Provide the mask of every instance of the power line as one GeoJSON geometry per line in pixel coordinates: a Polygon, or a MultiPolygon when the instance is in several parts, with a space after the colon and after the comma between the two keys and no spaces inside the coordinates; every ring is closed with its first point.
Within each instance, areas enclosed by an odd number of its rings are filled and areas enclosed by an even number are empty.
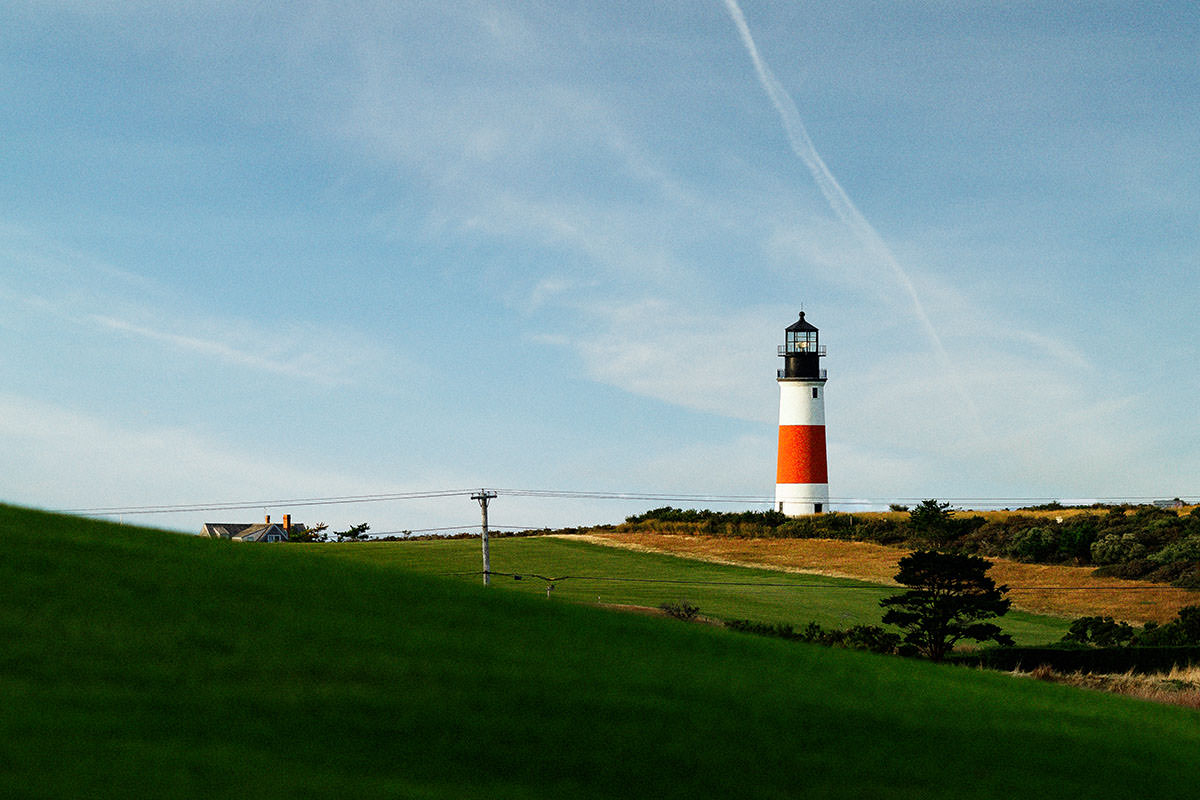
{"type": "Polygon", "coordinates": [[[125,507],[105,507],[62,510],[60,513],[73,514],[83,516],[122,514],[130,515],[137,514],[180,513],[203,511],[239,510],[281,506],[312,506],[369,503],[437,498],[468,495],[474,490],[468,489],[441,490],[404,492],[346,496],[279,499],[248,501],[214,502],[186,504],[125,507]]]}
{"type": "MultiPolygon", "coordinates": [[[[433,490],[322,497],[302,497],[134,506],[117,506],[65,509],[59,512],[81,516],[139,515],[246,510],[281,506],[308,507],[406,501],[452,497],[468,497],[478,489],[438,489],[433,490]]],[[[634,492],[586,490],[525,489],[514,488],[491,490],[506,496],[574,500],[602,500],[675,503],[774,505],[774,497],[760,495],[730,495],[706,493],[634,492]]],[[[1106,503],[1144,502],[1161,499],[1163,495],[1139,496],[1068,498],[1061,495],[1032,497],[939,497],[954,506],[969,506],[977,509],[1023,507],[1059,502],[1066,507],[1106,503]]],[[[919,503],[927,497],[830,497],[830,505],[840,507],[864,507],[919,503]]],[[[1200,496],[1198,492],[1180,494],[1175,496],[1200,496]]]]}

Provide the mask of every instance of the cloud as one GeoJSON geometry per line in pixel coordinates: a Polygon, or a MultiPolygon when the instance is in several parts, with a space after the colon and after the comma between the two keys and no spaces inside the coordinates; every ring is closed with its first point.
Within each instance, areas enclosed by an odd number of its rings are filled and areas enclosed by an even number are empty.
{"type": "Polygon", "coordinates": [[[774,347],[762,344],[775,341],[773,321],[787,316],[776,309],[746,309],[735,313],[714,308],[683,307],[671,301],[645,298],[626,302],[602,301],[575,304],[575,310],[583,318],[579,328],[589,332],[585,337],[541,336],[540,341],[575,349],[591,379],[670,404],[731,418],[762,422],[773,419],[774,347]]]}
{"type": "Polygon", "coordinates": [[[247,500],[262,497],[324,496],[364,492],[372,482],[327,471],[308,469],[290,462],[280,454],[247,452],[209,439],[185,428],[161,426],[138,428],[115,425],[99,417],[10,393],[0,393],[0,442],[6,452],[23,454],[24,469],[6,474],[5,498],[17,502],[27,501],[61,508],[104,507],[247,500]]]}
{"type": "Polygon", "coordinates": [[[331,328],[316,322],[274,317],[252,320],[231,317],[209,308],[196,308],[194,302],[132,272],[116,268],[89,255],[10,225],[0,227],[0,296],[8,301],[10,316],[23,312],[22,330],[28,335],[39,329],[50,335],[60,335],[63,326],[81,326],[93,333],[107,334],[115,342],[136,339],[169,351],[172,359],[188,359],[199,365],[231,366],[243,371],[282,375],[329,388],[357,383],[370,365],[375,372],[398,359],[379,346],[348,330],[331,328]]]}
{"type": "MultiPolygon", "coordinates": [[[[866,248],[886,266],[910,300],[914,312],[944,367],[949,364],[941,337],[931,321],[912,279],[880,235],[856,206],[821,158],[809,136],[793,100],[776,78],[760,54],[739,6],[736,0],[724,0],[752,62],[759,80],[779,115],[793,151],[808,168],[816,184],[834,212],[860,240],[866,248]]],[[[972,417],[978,419],[978,413],[969,394],[960,386],[954,383],[954,388],[972,417]]]]}
{"type": "MultiPolygon", "coordinates": [[[[250,337],[256,339],[243,349],[221,340],[154,329],[109,316],[92,314],[85,319],[103,329],[161,344],[183,355],[193,354],[257,372],[262,371],[299,379],[330,387],[344,385],[354,382],[352,373],[347,371],[347,355],[352,354],[349,360],[361,364],[367,360],[361,349],[341,350],[337,353],[320,353],[310,350],[285,357],[265,355],[265,351],[294,350],[297,337],[284,334],[268,345],[268,334],[262,331],[250,332],[250,337]]],[[[241,329],[245,339],[246,327],[243,322],[236,326],[241,329]]],[[[229,330],[234,327],[233,322],[227,322],[224,327],[229,330]]]]}

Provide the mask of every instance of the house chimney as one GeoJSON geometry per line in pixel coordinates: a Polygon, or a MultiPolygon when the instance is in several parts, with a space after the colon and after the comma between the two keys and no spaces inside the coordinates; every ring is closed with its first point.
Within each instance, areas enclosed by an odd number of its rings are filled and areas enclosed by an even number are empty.
{"type": "Polygon", "coordinates": [[[271,520],[270,516],[269,514],[265,516],[265,524],[270,524],[271,520]]]}
{"type": "Polygon", "coordinates": [[[283,519],[283,526],[284,531],[290,534],[291,518],[290,514],[284,514],[283,519]]]}

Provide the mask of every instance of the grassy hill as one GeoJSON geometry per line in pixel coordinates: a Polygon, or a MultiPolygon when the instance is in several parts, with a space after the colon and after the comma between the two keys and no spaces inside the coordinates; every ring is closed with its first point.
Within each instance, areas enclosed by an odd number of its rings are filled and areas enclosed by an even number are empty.
{"type": "MultiPolygon", "coordinates": [[[[685,599],[698,604],[703,614],[722,619],[750,619],[763,622],[781,622],[800,627],[813,620],[827,628],[844,628],[858,624],[879,624],[882,613],[878,600],[896,593],[896,588],[849,579],[731,566],[661,554],[632,552],[574,540],[545,537],[499,538],[491,542],[492,571],[522,575],[520,582],[507,575],[493,576],[492,587],[545,597],[547,582],[536,576],[569,578],[554,582],[553,599],[589,603],[653,606],[685,599]]],[[[479,539],[365,543],[314,549],[314,556],[393,566],[427,574],[451,577],[473,585],[480,583],[481,556],[479,539]]],[[[1021,644],[1042,644],[1059,641],[1070,625],[1068,619],[1011,610],[1001,621],[1002,627],[1021,644]]]]}
{"type": "Polygon", "coordinates": [[[1193,712],[993,674],[775,641],[664,619],[632,616],[419,574],[396,565],[314,555],[324,549],[233,544],[0,507],[0,797],[410,797],[437,798],[785,796],[846,797],[1069,797],[1192,796],[1200,727],[1193,712]]]}

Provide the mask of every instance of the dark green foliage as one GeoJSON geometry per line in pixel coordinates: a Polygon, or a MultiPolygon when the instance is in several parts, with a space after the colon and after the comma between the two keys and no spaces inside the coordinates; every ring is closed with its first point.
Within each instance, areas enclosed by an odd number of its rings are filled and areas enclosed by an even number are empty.
{"type": "Polygon", "coordinates": [[[1091,548],[1097,537],[1097,527],[1095,518],[1089,515],[1079,515],[1056,525],[1060,529],[1059,538],[1059,547],[1056,561],[1060,563],[1071,562],[1078,564],[1085,564],[1090,563],[1091,548]]]}
{"type": "Polygon", "coordinates": [[[1022,510],[1043,511],[1061,510],[1065,508],[1059,501],[1050,501],[1050,502],[1042,504],[1025,507],[1022,510]]]}
{"type": "Polygon", "coordinates": [[[1178,613],[1176,619],[1159,626],[1148,626],[1135,638],[1135,644],[1146,646],[1200,646],[1200,606],[1195,605],[1182,608],[1178,613]]]}
{"type": "Polygon", "coordinates": [[[1012,541],[1008,549],[1009,556],[1018,561],[1034,563],[1052,561],[1060,548],[1060,543],[1056,531],[1043,527],[1033,527],[1018,533],[1012,541]]]}
{"type": "Polygon", "coordinates": [[[1083,617],[1074,621],[1062,639],[1064,643],[1104,648],[1125,647],[1200,647],[1200,604],[1182,608],[1174,620],[1162,625],[1150,622],[1140,632],[1126,623],[1115,621],[1112,617],[1093,616],[1083,617]]]}
{"type": "Polygon", "coordinates": [[[328,528],[327,524],[323,522],[311,527],[300,525],[293,526],[289,533],[289,541],[295,543],[307,543],[326,542],[329,540],[326,532],[328,528]]]}
{"type": "Polygon", "coordinates": [[[334,534],[339,542],[344,541],[356,541],[368,539],[367,533],[371,527],[368,523],[364,522],[353,526],[344,531],[336,531],[334,534]]]}
{"type": "Polygon", "coordinates": [[[676,601],[663,603],[658,607],[669,616],[685,621],[693,621],[697,616],[700,610],[698,606],[686,600],[676,601]]]}
{"type": "Polygon", "coordinates": [[[897,652],[901,639],[900,635],[875,625],[857,625],[839,633],[837,645],[866,650],[877,653],[893,653],[897,652]]]}
{"type": "Polygon", "coordinates": [[[881,600],[880,605],[886,609],[882,622],[902,628],[904,644],[937,662],[961,640],[990,641],[1011,645],[1013,640],[995,624],[986,620],[1001,616],[1008,611],[1011,601],[1004,597],[1007,587],[998,587],[986,573],[992,564],[980,557],[931,551],[917,551],[899,560],[900,569],[895,578],[900,584],[911,587],[909,591],[881,600]]]}
{"type": "Polygon", "coordinates": [[[916,506],[909,513],[909,521],[913,534],[918,538],[934,546],[942,546],[948,543],[952,536],[952,514],[949,502],[939,502],[933,499],[926,499],[916,506]]]}
{"type": "Polygon", "coordinates": [[[726,627],[734,630],[789,640],[844,648],[864,650],[882,654],[895,654],[900,646],[900,636],[879,626],[871,625],[856,625],[846,629],[826,629],[813,621],[800,630],[782,623],[764,623],[745,620],[733,620],[725,623],[726,627]]]}
{"type": "Polygon", "coordinates": [[[1166,672],[1174,668],[1200,664],[1200,646],[1168,647],[1143,647],[1139,646],[1099,648],[1061,647],[1025,647],[990,647],[973,653],[954,654],[947,660],[951,663],[978,666],[1007,671],[1019,669],[1028,671],[1043,666],[1049,667],[1060,673],[1090,672],[1095,673],[1119,673],[1132,672],[1145,674],[1166,672]]]}
{"type": "Polygon", "coordinates": [[[1200,562],[1200,533],[1193,533],[1170,543],[1149,557],[1150,561],[1161,565],[1180,561],[1193,562],[1200,562]]]}
{"type": "Polygon", "coordinates": [[[1135,629],[1127,623],[1115,621],[1112,617],[1102,616],[1088,616],[1074,620],[1062,642],[1099,647],[1116,647],[1130,645],[1136,634],[1135,629]]]}
{"type": "Polygon", "coordinates": [[[627,516],[625,522],[630,525],[646,522],[716,523],[720,525],[760,525],[766,528],[774,528],[789,520],[788,516],[776,510],[735,512],[721,512],[705,509],[679,509],[668,506],[650,510],[642,514],[627,516]]]}

